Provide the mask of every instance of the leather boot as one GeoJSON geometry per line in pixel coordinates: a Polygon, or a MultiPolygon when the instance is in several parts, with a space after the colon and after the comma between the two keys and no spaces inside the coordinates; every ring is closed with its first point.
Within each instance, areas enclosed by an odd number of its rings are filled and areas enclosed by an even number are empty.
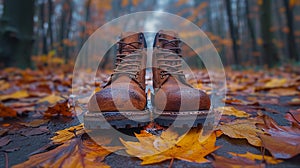
{"type": "Polygon", "coordinates": [[[149,111],[145,110],[146,106],[145,81],[146,53],[146,42],[143,33],[138,33],[129,32],[121,34],[121,39],[118,43],[118,53],[116,56],[114,72],[106,85],[99,91],[94,94],[90,99],[88,105],[88,112],[85,116],[86,121],[88,121],[84,124],[91,128],[109,128],[108,123],[113,126],[119,128],[140,126],[145,125],[144,121],[148,120],[149,111]],[[141,122],[137,122],[136,120],[141,120],[141,122]]]}
{"type": "Polygon", "coordinates": [[[180,39],[178,38],[178,34],[173,31],[165,31],[161,30],[156,34],[153,47],[154,47],[152,62],[153,66],[153,85],[155,92],[154,102],[155,112],[158,116],[155,121],[164,126],[168,126],[172,124],[176,118],[176,117],[181,116],[179,119],[183,120],[179,125],[180,127],[184,125],[190,119],[194,118],[198,121],[193,124],[194,126],[204,121],[210,107],[210,99],[208,95],[204,92],[200,90],[194,88],[188,84],[185,78],[182,67],[182,59],[180,43],[181,43],[180,39]]]}

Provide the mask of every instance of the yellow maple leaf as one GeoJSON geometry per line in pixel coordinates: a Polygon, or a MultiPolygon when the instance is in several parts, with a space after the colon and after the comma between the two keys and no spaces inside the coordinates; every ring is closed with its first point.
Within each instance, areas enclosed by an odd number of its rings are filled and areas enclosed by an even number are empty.
{"type": "Polygon", "coordinates": [[[227,106],[225,107],[219,107],[214,110],[221,112],[222,112],[222,115],[232,115],[238,117],[248,117],[251,115],[243,111],[237,109],[231,106],[227,106]]]}
{"type": "Polygon", "coordinates": [[[27,91],[25,90],[19,90],[21,91],[17,91],[11,94],[1,95],[0,97],[0,101],[6,100],[9,99],[19,99],[29,97],[29,95],[27,91]]]}
{"type": "Polygon", "coordinates": [[[187,161],[191,162],[204,163],[210,161],[204,158],[204,157],[209,154],[218,149],[219,147],[215,146],[216,138],[216,134],[214,133],[209,136],[206,140],[201,143],[198,140],[202,129],[193,128],[187,133],[179,137],[177,133],[172,131],[169,129],[161,134],[161,136],[137,136],[138,142],[131,142],[125,141],[121,139],[121,141],[127,149],[126,148],[126,152],[131,155],[139,158],[143,160],[142,165],[157,163],[167,160],[172,159],[178,159],[187,161]]]}
{"type": "Polygon", "coordinates": [[[257,122],[258,123],[262,123],[263,125],[263,120],[262,120],[259,118],[249,118],[247,119],[241,119],[237,120],[227,123],[222,123],[216,128],[220,130],[224,133],[224,134],[232,138],[236,138],[247,139],[248,142],[252,145],[257,146],[261,146],[262,144],[261,140],[258,136],[259,132],[260,134],[264,134],[264,132],[256,127],[257,122]]]}
{"type": "Polygon", "coordinates": [[[263,161],[263,160],[267,162],[269,164],[277,164],[282,162],[282,160],[278,159],[276,159],[270,156],[266,156],[255,154],[248,152],[244,154],[239,154],[232,152],[227,152],[231,155],[234,156],[243,157],[254,161],[257,160],[263,161]]]}

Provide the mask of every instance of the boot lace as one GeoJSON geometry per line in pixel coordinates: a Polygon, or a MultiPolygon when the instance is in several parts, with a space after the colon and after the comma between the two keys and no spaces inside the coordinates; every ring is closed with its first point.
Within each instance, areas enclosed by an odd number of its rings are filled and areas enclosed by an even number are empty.
{"type": "Polygon", "coordinates": [[[140,46],[141,42],[135,42],[127,43],[120,41],[118,43],[119,47],[119,51],[123,51],[122,52],[116,55],[116,67],[112,75],[125,74],[129,75],[129,77],[133,78],[137,78],[137,74],[139,71],[141,64],[141,58],[142,56],[140,52],[136,52],[140,50],[142,49],[140,49],[133,44],[137,44],[136,43],[140,46]],[[128,46],[130,47],[125,47],[128,46]]]}
{"type": "Polygon", "coordinates": [[[169,40],[165,38],[160,38],[157,40],[162,41],[163,46],[168,45],[170,46],[168,49],[160,48],[159,49],[157,53],[156,53],[159,58],[157,59],[159,67],[158,68],[162,69],[161,74],[160,74],[162,78],[167,75],[173,75],[184,76],[182,69],[182,58],[181,60],[182,55],[179,53],[181,53],[181,49],[178,44],[178,43],[182,42],[178,38],[171,40],[169,40]]]}

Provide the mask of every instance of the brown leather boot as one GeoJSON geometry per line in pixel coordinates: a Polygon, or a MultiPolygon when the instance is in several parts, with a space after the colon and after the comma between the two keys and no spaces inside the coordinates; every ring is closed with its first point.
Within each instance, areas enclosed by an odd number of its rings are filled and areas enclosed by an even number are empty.
{"type": "Polygon", "coordinates": [[[116,65],[113,73],[109,81],[100,91],[95,93],[90,99],[88,105],[88,112],[85,116],[85,126],[92,128],[109,128],[109,124],[118,128],[142,126],[147,123],[149,116],[149,112],[145,110],[146,106],[145,81],[146,55],[146,42],[143,33],[138,33],[129,32],[121,34],[121,39],[118,43],[118,53],[116,57],[115,65],[116,65]]]}
{"type": "Polygon", "coordinates": [[[180,45],[181,41],[178,37],[178,34],[172,31],[164,31],[160,30],[156,35],[153,46],[154,48],[152,61],[153,67],[153,84],[155,92],[154,103],[155,108],[154,112],[159,116],[154,120],[160,124],[160,125],[167,126],[171,125],[178,116],[177,120],[182,120],[182,122],[177,122],[177,126],[181,127],[185,125],[190,120],[195,119],[196,121],[192,123],[194,127],[195,126],[203,122],[207,114],[210,107],[210,99],[208,95],[204,92],[200,90],[194,88],[187,83],[182,68],[182,58],[180,45]]]}

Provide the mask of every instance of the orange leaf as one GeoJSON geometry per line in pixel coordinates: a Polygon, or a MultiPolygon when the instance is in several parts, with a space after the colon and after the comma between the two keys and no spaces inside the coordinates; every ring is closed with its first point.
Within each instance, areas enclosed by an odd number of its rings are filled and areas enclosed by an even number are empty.
{"type": "Polygon", "coordinates": [[[0,117],[16,117],[17,116],[17,112],[13,109],[9,107],[7,107],[0,103],[0,117]]]}

